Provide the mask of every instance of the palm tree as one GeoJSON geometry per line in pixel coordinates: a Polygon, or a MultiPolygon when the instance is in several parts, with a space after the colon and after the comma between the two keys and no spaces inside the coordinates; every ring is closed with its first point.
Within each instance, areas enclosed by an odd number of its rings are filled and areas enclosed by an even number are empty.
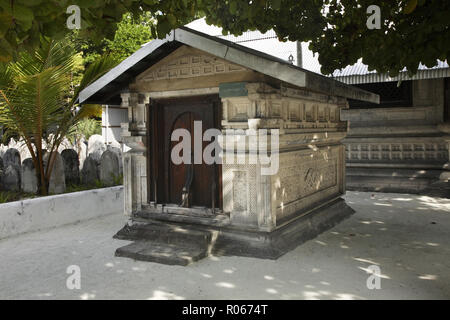
{"type": "Polygon", "coordinates": [[[41,46],[33,52],[22,52],[15,61],[7,64],[0,64],[0,122],[9,130],[16,133],[22,138],[31,154],[39,183],[39,194],[47,195],[49,182],[58,148],[66,135],[70,134],[77,124],[91,112],[93,106],[87,105],[77,105],[77,99],[79,92],[112,68],[117,63],[111,58],[106,56],[91,64],[85,71],[79,85],[74,88],[72,84],[72,72],[74,65],[74,52],[72,47],[68,42],[43,39],[41,46]],[[44,162],[44,155],[47,151],[46,164],[44,162]]]}

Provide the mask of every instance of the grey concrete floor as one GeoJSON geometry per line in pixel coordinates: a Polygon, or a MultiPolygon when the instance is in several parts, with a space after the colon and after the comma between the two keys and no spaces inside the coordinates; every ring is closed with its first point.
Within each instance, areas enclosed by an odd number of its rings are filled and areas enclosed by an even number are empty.
{"type": "Polygon", "coordinates": [[[124,223],[124,217],[119,214],[45,231],[18,236],[0,241],[0,299],[348,299],[450,299],[450,200],[416,195],[348,192],[345,200],[357,211],[354,215],[337,226],[304,244],[275,261],[237,257],[210,257],[188,267],[169,266],[114,257],[114,249],[129,242],[111,239],[113,235],[124,223]],[[67,269],[71,265],[78,265],[81,271],[81,289],[70,290],[66,287],[67,269]],[[381,269],[381,289],[369,290],[366,285],[371,264],[381,269]]]}

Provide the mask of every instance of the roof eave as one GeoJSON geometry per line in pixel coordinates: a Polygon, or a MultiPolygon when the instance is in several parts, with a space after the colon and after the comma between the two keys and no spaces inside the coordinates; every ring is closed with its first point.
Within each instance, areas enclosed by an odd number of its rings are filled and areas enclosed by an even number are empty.
{"type": "Polygon", "coordinates": [[[183,27],[172,31],[167,35],[165,39],[157,39],[150,42],[82,91],[81,92],[79,98],[80,103],[89,103],[89,99],[135,65],[140,61],[165,44],[174,41],[190,46],[226,60],[299,87],[327,94],[339,96],[352,99],[376,103],[379,103],[379,96],[363,90],[311,72],[295,66],[285,63],[280,60],[252,49],[246,48],[222,39],[217,39],[183,27]]]}

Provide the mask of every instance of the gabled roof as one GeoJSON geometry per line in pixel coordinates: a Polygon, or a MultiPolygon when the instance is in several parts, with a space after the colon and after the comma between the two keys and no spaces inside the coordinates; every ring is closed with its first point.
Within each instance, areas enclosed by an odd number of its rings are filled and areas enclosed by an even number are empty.
{"type": "Polygon", "coordinates": [[[138,75],[163,58],[183,45],[187,45],[228,61],[296,86],[321,93],[375,103],[379,103],[379,96],[375,94],[345,84],[298,67],[275,57],[234,43],[226,40],[204,34],[185,27],[181,27],[172,31],[165,39],[157,39],[150,42],[82,91],[79,96],[79,103],[120,104],[120,91],[126,88],[129,83],[138,75]]]}

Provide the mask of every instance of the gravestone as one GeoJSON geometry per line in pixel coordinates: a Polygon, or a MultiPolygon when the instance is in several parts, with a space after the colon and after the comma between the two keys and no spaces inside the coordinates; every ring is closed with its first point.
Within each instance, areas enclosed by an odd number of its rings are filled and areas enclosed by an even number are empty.
{"type": "Polygon", "coordinates": [[[79,158],[79,170],[81,171],[82,168],[85,160],[87,156],[87,142],[84,138],[80,140],[82,141],[77,142],[76,146],[76,150],[78,154],[79,158]]]}
{"type": "Polygon", "coordinates": [[[24,140],[22,139],[21,139],[17,141],[13,138],[12,138],[9,143],[8,146],[9,150],[11,148],[15,149],[19,152],[20,156],[21,159],[25,159],[29,157],[31,157],[31,155],[27,146],[24,140]]]}
{"type": "Polygon", "coordinates": [[[22,191],[28,193],[37,193],[38,189],[38,180],[36,176],[36,173],[33,161],[31,158],[28,158],[23,161],[22,166],[22,172],[21,181],[22,191]]]}
{"type": "Polygon", "coordinates": [[[11,165],[6,166],[3,176],[3,186],[5,190],[10,191],[20,191],[21,179],[21,172],[20,167],[14,164],[9,164],[11,165]]]}
{"type": "MultiPolygon", "coordinates": [[[[66,188],[65,179],[64,166],[63,161],[61,156],[58,152],[54,152],[56,153],[54,162],[50,178],[49,184],[49,188],[48,192],[51,194],[59,194],[65,192],[66,188]]],[[[44,165],[46,169],[48,163],[49,153],[44,154],[44,165]]]]}
{"type": "Polygon", "coordinates": [[[2,144],[0,144],[0,158],[3,158],[4,155],[8,148],[8,147],[2,144]]]}
{"type": "Polygon", "coordinates": [[[100,135],[93,135],[89,138],[88,143],[88,155],[98,162],[100,162],[101,157],[104,151],[108,150],[107,149],[106,145],[105,145],[103,137],[100,135]]]}
{"type": "Polygon", "coordinates": [[[66,149],[71,149],[75,146],[66,138],[64,138],[60,144],[58,148],[58,153],[59,151],[62,155],[62,151],[66,149]]]}
{"type": "Polygon", "coordinates": [[[18,150],[14,148],[9,148],[5,153],[3,157],[4,166],[5,168],[9,166],[10,165],[14,165],[20,168],[21,164],[21,158],[20,154],[18,150]]]}
{"type": "Polygon", "coordinates": [[[1,156],[0,157],[0,192],[3,188],[3,185],[2,185],[4,170],[3,160],[1,156]]]}
{"type": "Polygon", "coordinates": [[[80,182],[79,164],[79,160],[78,155],[76,151],[72,149],[66,149],[62,151],[61,155],[64,164],[65,180],[66,185],[79,184],[80,182]]]}
{"type": "Polygon", "coordinates": [[[100,163],[100,179],[106,186],[110,186],[114,185],[114,178],[119,176],[119,159],[116,153],[111,151],[107,150],[102,155],[100,163]]]}
{"type": "Polygon", "coordinates": [[[119,163],[119,175],[122,175],[123,173],[123,168],[122,153],[120,148],[110,145],[108,145],[107,148],[107,150],[114,152],[118,157],[119,163]]]}
{"type": "Polygon", "coordinates": [[[81,178],[83,185],[94,185],[95,183],[99,178],[97,161],[95,160],[90,156],[88,156],[85,160],[83,166],[83,168],[81,172],[81,178]]]}

